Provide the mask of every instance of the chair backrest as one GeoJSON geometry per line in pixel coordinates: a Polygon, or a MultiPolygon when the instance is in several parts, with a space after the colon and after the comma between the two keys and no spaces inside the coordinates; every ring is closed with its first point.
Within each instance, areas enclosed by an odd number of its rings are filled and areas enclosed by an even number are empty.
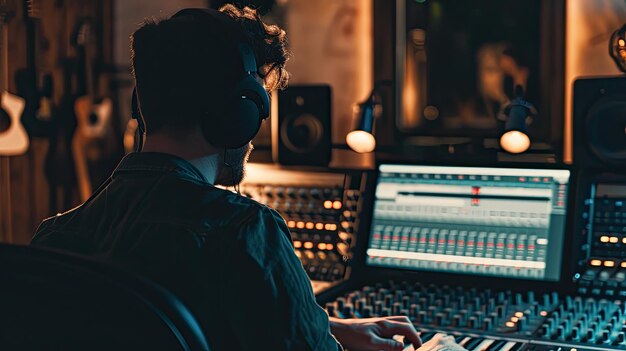
{"type": "Polygon", "coordinates": [[[172,294],[163,288],[143,278],[113,266],[78,256],[37,248],[0,244],[0,350],[127,350],[209,350],[208,344],[197,321],[186,307],[172,294]]]}

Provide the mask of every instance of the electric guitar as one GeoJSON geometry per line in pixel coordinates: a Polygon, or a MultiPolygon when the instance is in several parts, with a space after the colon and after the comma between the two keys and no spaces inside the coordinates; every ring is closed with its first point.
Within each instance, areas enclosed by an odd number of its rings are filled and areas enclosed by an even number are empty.
{"type": "Polygon", "coordinates": [[[0,101],[0,156],[12,156],[24,154],[28,150],[29,144],[29,140],[25,129],[21,123],[20,119],[25,103],[23,99],[8,92],[8,52],[7,48],[8,38],[8,31],[6,23],[10,14],[5,0],[0,1],[0,29],[1,33],[0,40],[0,82],[1,86],[0,101]]]}
{"type": "Polygon", "coordinates": [[[111,124],[112,106],[111,98],[97,98],[96,93],[93,64],[94,51],[92,27],[90,21],[83,21],[78,31],[76,42],[79,47],[83,49],[83,58],[85,70],[85,95],[77,98],[74,105],[77,122],[77,126],[72,143],[72,147],[74,158],[80,197],[82,201],[86,201],[92,194],[92,183],[89,171],[88,161],[96,161],[103,156],[96,144],[104,141],[113,133],[111,124]]]}
{"type": "Polygon", "coordinates": [[[38,60],[41,56],[39,49],[42,43],[42,37],[40,37],[40,2],[37,0],[23,0],[23,14],[26,30],[27,37],[26,44],[27,52],[26,59],[27,67],[17,71],[16,76],[17,93],[25,99],[26,105],[21,118],[23,124],[30,137],[42,137],[49,138],[54,131],[52,124],[53,120],[52,112],[53,108],[51,99],[53,82],[51,73],[43,76],[43,87],[40,89],[38,68],[39,64],[38,60]]]}

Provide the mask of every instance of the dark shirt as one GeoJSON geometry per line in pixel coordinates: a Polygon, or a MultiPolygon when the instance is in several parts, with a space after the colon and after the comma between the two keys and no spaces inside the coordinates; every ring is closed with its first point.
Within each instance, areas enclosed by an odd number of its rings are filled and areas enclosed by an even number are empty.
{"type": "Polygon", "coordinates": [[[316,302],[308,278],[293,250],[289,232],[284,221],[277,212],[252,200],[211,185],[193,165],[178,157],[157,153],[132,153],[123,159],[107,182],[84,204],[70,211],[45,220],[40,226],[31,244],[70,251],[122,265],[154,280],[177,294],[199,320],[214,350],[336,350],[340,347],[330,333],[328,316],[316,302]]]}

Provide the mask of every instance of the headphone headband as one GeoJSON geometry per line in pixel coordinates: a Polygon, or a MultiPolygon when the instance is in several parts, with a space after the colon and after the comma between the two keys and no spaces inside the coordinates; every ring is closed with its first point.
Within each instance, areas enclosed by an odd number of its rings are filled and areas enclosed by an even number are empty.
{"type": "Polygon", "coordinates": [[[257,69],[255,57],[254,53],[251,47],[246,43],[239,43],[238,48],[239,52],[242,59],[243,67],[244,71],[250,74],[257,73],[257,69]]]}
{"type": "Polygon", "coordinates": [[[170,17],[175,18],[188,16],[198,18],[209,19],[208,23],[218,23],[229,30],[222,31],[225,35],[222,37],[225,44],[233,49],[238,51],[240,58],[242,59],[243,71],[251,75],[258,72],[256,61],[256,56],[250,44],[248,39],[235,19],[220,11],[208,8],[187,8],[179,11],[170,17]]]}
{"type": "MultiPolygon", "coordinates": [[[[191,8],[181,10],[175,14],[170,19],[187,16],[204,19],[212,28],[220,32],[215,36],[221,39],[225,45],[238,53],[242,63],[242,78],[237,82],[229,100],[224,102],[226,107],[222,112],[221,107],[217,108],[219,115],[214,118],[208,118],[201,119],[201,128],[206,139],[214,146],[228,148],[239,148],[250,142],[259,131],[262,120],[269,117],[269,95],[262,85],[257,81],[257,67],[255,53],[239,23],[229,15],[216,10],[204,8],[191,8]]],[[[140,122],[141,118],[135,89],[133,95],[133,117],[140,122]]],[[[208,110],[202,112],[208,115],[208,110]]]]}

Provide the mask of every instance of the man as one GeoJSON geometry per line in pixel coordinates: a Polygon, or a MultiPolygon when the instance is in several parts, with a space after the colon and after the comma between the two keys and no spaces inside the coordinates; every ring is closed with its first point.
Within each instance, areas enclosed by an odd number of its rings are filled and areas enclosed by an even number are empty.
{"type": "Polygon", "coordinates": [[[402,350],[402,343],[392,340],[393,335],[401,335],[416,347],[422,342],[407,317],[343,320],[331,319],[316,303],[307,277],[293,250],[285,222],[276,212],[252,200],[213,185],[234,186],[242,181],[246,162],[252,147],[249,142],[258,128],[234,149],[226,136],[237,131],[240,115],[253,114],[257,119],[268,112],[265,99],[254,85],[262,83],[269,89],[284,87],[287,77],[284,67],[288,57],[285,34],[280,28],[264,24],[254,10],[227,5],[220,10],[184,10],[169,19],[147,22],[131,36],[132,66],[141,111],[147,131],[144,152],[128,154],[120,163],[108,181],[82,206],[43,221],[31,245],[63,249],[120,264],[151,278],[174,292],[185,302],[199,320],[214,350],[335,350],[339,347],[333,335],[347,348],[355,350],[402,350]],[[245,68],[251,58],[256,67],[245,68]],[[252,58],[245,51],[252,48],[252,58]]]}

